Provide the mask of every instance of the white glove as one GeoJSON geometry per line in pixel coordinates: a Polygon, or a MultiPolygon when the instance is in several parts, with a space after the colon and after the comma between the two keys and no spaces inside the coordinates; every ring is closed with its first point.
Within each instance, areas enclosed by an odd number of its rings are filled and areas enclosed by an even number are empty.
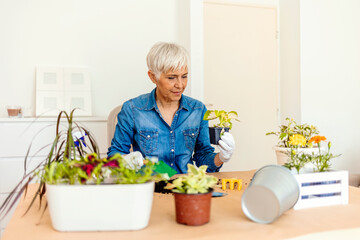
{"type": "Polygon", "coordinates": [[[144,159],[142,155],[139,151],[134,151],[136,152],[132,152],[124,156],[123,157],[127,164],[127,166],[126,167],[133,170],[137,170],[141,168],[144,164],[143,161],[144,159]]]}
{"type": "Polygon", "coordinates": [[[234,151],[235,147],[235,142],[233,137],[230,133],[226,132],[225,132],[219,141],[219,151],[220,149],[219,157],[222,162],[228,162],[230,159],[234,151]]]}
{"type": "Polygon", "coordinates": [[[149,160],[154,163],[158,163],[158,161],[159,161],[157,157],[151,157],[149,160]]]}

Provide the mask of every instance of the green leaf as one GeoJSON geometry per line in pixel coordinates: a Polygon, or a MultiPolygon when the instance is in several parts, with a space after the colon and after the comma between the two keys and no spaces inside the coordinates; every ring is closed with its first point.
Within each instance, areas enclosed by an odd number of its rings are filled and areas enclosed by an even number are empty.
{"type": "Polygon", "coordinates": [[[212,120],[217,118],[217,117],[214,112],[213,110],[207,110],[204,115],[203,120],[212,120]]]}
{"type": "Polygon", "coordinates": [[[281,140],[282,140],[288,136],[288,134],[286,133],[281,133],[279,137],[281,140]]]}
{"type": "Polygon", "coordinates": [[[199,172],[197,168],[193,165],[191,164],[187,164],[189,174],[197,175],[199,172]]]}

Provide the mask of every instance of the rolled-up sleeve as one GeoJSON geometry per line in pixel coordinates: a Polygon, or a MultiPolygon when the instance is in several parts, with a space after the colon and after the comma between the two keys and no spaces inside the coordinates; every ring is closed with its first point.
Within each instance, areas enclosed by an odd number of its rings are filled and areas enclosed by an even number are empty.
{"type": "Polygon", "coordinates": [[[222,166],[217,167],[214,162],[214,159],[217,153],[214,153],[215,148],[211,146],[210,141],[208,125],[208,121],[202,119],[206,111],[206,107],[204,107],[202,114],[201,121],[198,138],[197,139],[194,151],[193,159],[195,163],[198,167],[202,165],[208,165],[207,172],[218,172],[222,166]]]}

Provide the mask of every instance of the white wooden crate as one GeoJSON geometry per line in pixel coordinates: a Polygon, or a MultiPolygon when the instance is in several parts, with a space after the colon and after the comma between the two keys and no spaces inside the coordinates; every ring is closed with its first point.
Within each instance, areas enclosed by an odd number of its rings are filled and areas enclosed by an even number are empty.
{"type": "Polygon", "coordinates": [[[331,171],[327,172],[309,173],[298,174],[294,176],[298,182],[300,190],[300,194],[297,202],[294,207],[294,209],[299,209],[333,205],[344,204],[348,204],[348,171],[331,171]]]}

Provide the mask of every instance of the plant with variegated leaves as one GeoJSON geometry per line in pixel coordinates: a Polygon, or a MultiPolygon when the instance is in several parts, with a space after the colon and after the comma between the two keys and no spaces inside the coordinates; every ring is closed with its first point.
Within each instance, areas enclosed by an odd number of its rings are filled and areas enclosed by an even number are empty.
{"type": "Polygon", "coordinates": [[[286,119],[287,123],[283,125],[279,126],[279,131],[275,132],[269,132],[265,135],[276,135],[278,138],[278,147],[284,147],[288,148],[295,147],[310,148],[314,145],[308,141],[314,136],[320,132],[318,130],[316,126],[305,124],[297,124],[295,120],[292,118],[287,117],[286,119]]]}
{"type": "Polygon", "coordinates": [[[65,159],[60,162],[53,162],[45,166],[44,170],[39,170],[37,175],[41,176],[41,181],[50,184],[99,184],[103,183],[124,184],[137,184],[152,181],[161,180],[161,175],[153,171],[158,163],[154,163],[151,161],[147,160],[141,169],[130,169],[127,165],[127,163],[119,153],[107,158],[99,158],[94,152],[85,156],[75,160],[69,159],[65,159]]]}
{"type": "Polygon", "coordinates": [[[207,110],[204,115],[204,120],[213,120],[218,119],[219,123],[214,124],[213,126],[216,127],[228,128],[231,129],[232,127],[232,120],[240,121],[238,117],[238,113],[235,111],[231,111],[227,112],[223,110],[207,110]]]}
{"type": "Polygon", "coordinates": [[[217,184],[218,179],[213,176],[206,174],[207,165],[203,165],[198,168],[192,164],[188,164],[188,174],[184,176],[181,176],[173,181],[173,182],[168,184],[165,188],[170,189],[174,192],[179,193],[195,194],[202,193],[206,193],[217,184]]]}

